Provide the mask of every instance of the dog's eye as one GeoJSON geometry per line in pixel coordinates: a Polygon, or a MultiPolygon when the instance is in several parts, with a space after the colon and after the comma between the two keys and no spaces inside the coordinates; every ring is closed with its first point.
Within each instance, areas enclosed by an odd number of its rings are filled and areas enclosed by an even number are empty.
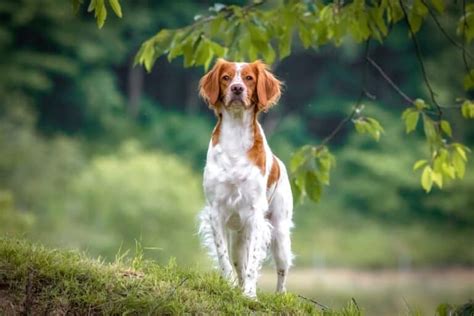
{"type": "Polygon", "coordinates": [[[246,76],[245,79],[248,80],[253,80],[253,77],[251,76],[246,76]]]}
{"type": "Polygon", "coordinates": [[[231,78],[227,75],[225,75],[221,78],[225,81],[231,80],[229,79],[231,78]]]}

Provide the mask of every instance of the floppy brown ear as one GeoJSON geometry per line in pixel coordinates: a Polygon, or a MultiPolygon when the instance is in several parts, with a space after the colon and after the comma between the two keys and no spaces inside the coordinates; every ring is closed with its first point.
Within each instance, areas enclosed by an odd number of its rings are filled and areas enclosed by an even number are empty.
{"type": "Polygon", "coordinates": [[[205,75],[201,79],[199,83],[199,92],[201,97],[207,102],[210,107],[215,106],[219,98],[220,92],[219,75],[220,77],[220,69],[222,65],[225,61],[223,59],[219,59],[211,70],[205,75]]]}
{"type": "Polygon", "coordinates": [[[258,103],[259,109],[266,112],[272,106],[277,103],[280,98],[281,94],[281,87],[282,83],[280,80],[276,79],[274,75],[268,70],[266,65],[259,61],[257,61],[258,74],[257,83],[257,89],[258,103]]]}

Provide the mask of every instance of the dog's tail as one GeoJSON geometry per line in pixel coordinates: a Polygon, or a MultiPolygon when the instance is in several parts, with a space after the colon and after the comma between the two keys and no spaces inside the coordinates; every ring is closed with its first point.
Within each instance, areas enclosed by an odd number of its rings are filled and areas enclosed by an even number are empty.
{"type": "Polygon", "coordinates": [[[209,206],[205,206],[198,216],[199,227],[198,234],[200,238],[202,244],[207,250],[210,256],[213,260],[216,265],[218,263],[217,258],[217,251],[214,240],[213,232],[211,224],[211,210],[209,206]]]}

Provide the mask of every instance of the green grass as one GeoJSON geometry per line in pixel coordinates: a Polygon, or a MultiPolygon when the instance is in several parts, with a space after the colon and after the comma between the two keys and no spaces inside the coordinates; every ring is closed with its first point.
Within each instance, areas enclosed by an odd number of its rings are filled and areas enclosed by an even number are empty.
{"type": "Polygon", "coordinates": [[[171,262],[164,267],[143,259],[143,255],[139,247],[136,256],[128,260],[119,255],[114,263],[106,263],[100,260],[91,259],[76,251],[47,249],[42,246],[16,239],[0,238],[0,314],[129,314],[181,314],[185,313],[200,314],[298,314],[329,315],[361,315],[356,302],[350,302],[346,308],[338,311],[324,310],[308,300],[304,300],[293,294],[282,295],[259,293],[257,301],[244,298],[237,289],[233,289],[215,273],[202,273],[187,269],[181,269],[171,262]]]}

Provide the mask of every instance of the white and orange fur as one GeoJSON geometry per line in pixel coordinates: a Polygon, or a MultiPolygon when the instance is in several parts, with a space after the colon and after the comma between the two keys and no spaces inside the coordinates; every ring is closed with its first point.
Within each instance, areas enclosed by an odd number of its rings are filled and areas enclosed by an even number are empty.
{"type": "Polygon", "coordinates": [[[246,296],[255,298],[258,274],[270,248],[275,262],[277,273],[277,292],[285,292],[287,274],[292,262],[290,231],[293,225],[292,219],[293,203],[291,189],[285,165],[272,152],[268,145],[262,128],[257,119],[260,112],[265,112],[279,100],[281,93],[281,84],[262,62],[258,61],[251,63],[236,63],[219,59],[211,71],[200,80],[200,94],[217,116],[217,123],[212,134],[208,150],[203,182],[206,199],[206,205],[199,215],[200,233],[204,244],[218,264],[222,275],[234,285],[239,285],[246,296]]]}

